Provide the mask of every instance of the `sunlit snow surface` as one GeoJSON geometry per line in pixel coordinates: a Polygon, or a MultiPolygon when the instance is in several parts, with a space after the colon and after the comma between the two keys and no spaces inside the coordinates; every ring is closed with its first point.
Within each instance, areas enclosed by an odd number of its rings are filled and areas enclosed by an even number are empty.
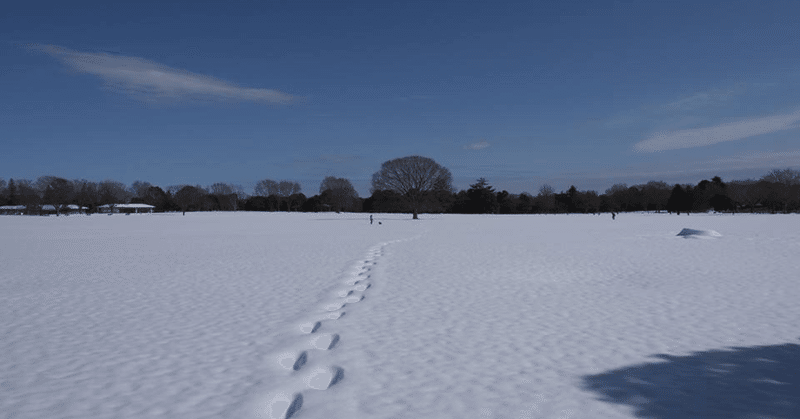
{"type": "Polygon", "coordinates": [[[366,214],[193,213],[51,217],[0,216],[0,419],[85,418],[512,418],[800,418],[800,215],[712,215],[620,214],[613,222],[610,215],[440,216],[376,215],[372,226],[366,214]],[[710,234],[677,236],[685,228],[710,234]]]}

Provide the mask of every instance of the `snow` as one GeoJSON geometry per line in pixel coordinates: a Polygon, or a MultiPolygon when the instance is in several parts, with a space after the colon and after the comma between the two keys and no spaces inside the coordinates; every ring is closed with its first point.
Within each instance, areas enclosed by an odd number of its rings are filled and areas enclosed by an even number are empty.
{"type": "Polygon", "coordinates": [[[112,207],[121,208],[125,208],[132,209],[136,208],[149,209],[155,208],[155,206],[147,204],[139,203],[133,203],[131,204],[116,204],[112,205],[112,207]]]}
{"type": "Polygon", "coordinates": [[[721,237],[721,234],[713,230],[700,230],[688,228],[683,228],[676,236],[682,236],[686,238],[695,238],[716,237],[721,237]]]}
{"type": "Polygon", "coordinates": [[[191,213],[122,216],[0,217],[0,418],[299,418],[561,418],[800,417],[800,348],[798,344],[800,215],[715,215],[621,214],[617,217],[584,215],[491,216],[425,215],[413,222],[408,215],[377,214],[371,226],[367,214],[191,213]],[[685,240],[677,235],[686,228],[704,233],[714,240],[685,240]]]}

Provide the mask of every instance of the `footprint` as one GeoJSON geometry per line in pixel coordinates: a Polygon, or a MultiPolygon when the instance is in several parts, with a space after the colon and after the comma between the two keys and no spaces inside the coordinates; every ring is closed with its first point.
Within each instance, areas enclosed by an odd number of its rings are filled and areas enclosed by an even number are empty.
{"type": "Polygon", "coordinates": [[[345,281],[345,284],[351,286],[359,283],[360,281],[361,280],[354,278],[352,278],[345,281]]]}
{"type": "Polygon", "coordinates": [[[296,371],[303,367],[307,361],[308,356],[307,351],[298,352],[285,352],[278,355],[278,364],[284,368],[288,370],[292,370],[296,371]]]}
{"type": "Polygon", "coordinates": [[[326,334],[321,334],[311,340],[311,344],[317,349],[322,350],[328,350],[332,349],[336,346],[339,341],[340,337],[338,334],[334,334],[324,333],[326,334]]]}
{"type": "Polygon", "coordinates": [[[344,308],[345,304],[344,302],[339,302],[335,303],[332,303],[325,306],[325,310],[330,312],[337,311],[343,308],[344,308]]]}
{"type": "Polygon", "coordinates": [[[341,297],[346,297],[352,294],[353,292],[353,290],[342,290],[338,292],[338,296],[341,297]]]}
{"type": "Polygon", "coordinates": [[[338,319],[345,315],[347,313],[344,311],[338,311],[334,312],[331,312],[329,313],[325,316],[327,319],[334,320],[338,319]]]}
{"type": "Polygon", "coordinates": [[[318,368],[311,372],[305,381],[308,387],[317,390],[325,390],[341,381],[344,377],[344,371],[341,367],[335,366],[330,367],[318,368]]]}
{"type": "Polygon", "coordinates": [[[301,331],[304,333],[308,334],[315,333],[321,326],[321,322],[317,321],[316,322],[312,322],[304,323],[299,326],[301,331]]]}
{"type": "Polygon", "coordinates": [[[355,292],[356,291],[362,292],[371,287],[371,284],[367,283],[363,284],[356,284],[354,288],[355,292]]]}
{"type": "Polygon", "coordinates": [[[282,393],[275,396],[269,403],[268,411],[271,419],[289,419],[302,407],[303,400],[302,394],[296,393],[291,395],[284,393],[282,393]]]}
{"type": "Polygon", "coordinates": [[[350,304],[359,302],[363,300],[365,296],[361,295],[355,295],[348,297],[347,297],[344,302],[350,304]]]}

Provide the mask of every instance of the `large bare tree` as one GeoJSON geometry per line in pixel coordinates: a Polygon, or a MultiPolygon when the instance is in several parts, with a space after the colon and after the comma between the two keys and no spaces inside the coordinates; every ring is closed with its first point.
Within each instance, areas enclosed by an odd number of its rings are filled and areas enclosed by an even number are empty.
{"type": "Polygon", "coordinates": [[[450,171],[430,158],[416,155],[389,160],[383,163],[380,170],[373,174],[371,192],[386,190],[397,192],[404,198],[413,214],[413,219],[418,219],[419,206],[428,193],[441,191],[452,192],[452,176],[450,171]]]}

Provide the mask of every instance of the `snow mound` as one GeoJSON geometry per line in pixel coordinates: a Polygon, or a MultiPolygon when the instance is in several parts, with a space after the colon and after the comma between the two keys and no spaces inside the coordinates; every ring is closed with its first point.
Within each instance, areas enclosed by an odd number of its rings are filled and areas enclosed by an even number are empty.
{"type": "Polygon", "coordinates": [[[697,237],[722,237],[721,234],[713,230],[699,230],[695,229],[683,228],[680,233],[677,234],[677,236],[683,236],[684,238],[697,237]]]}

